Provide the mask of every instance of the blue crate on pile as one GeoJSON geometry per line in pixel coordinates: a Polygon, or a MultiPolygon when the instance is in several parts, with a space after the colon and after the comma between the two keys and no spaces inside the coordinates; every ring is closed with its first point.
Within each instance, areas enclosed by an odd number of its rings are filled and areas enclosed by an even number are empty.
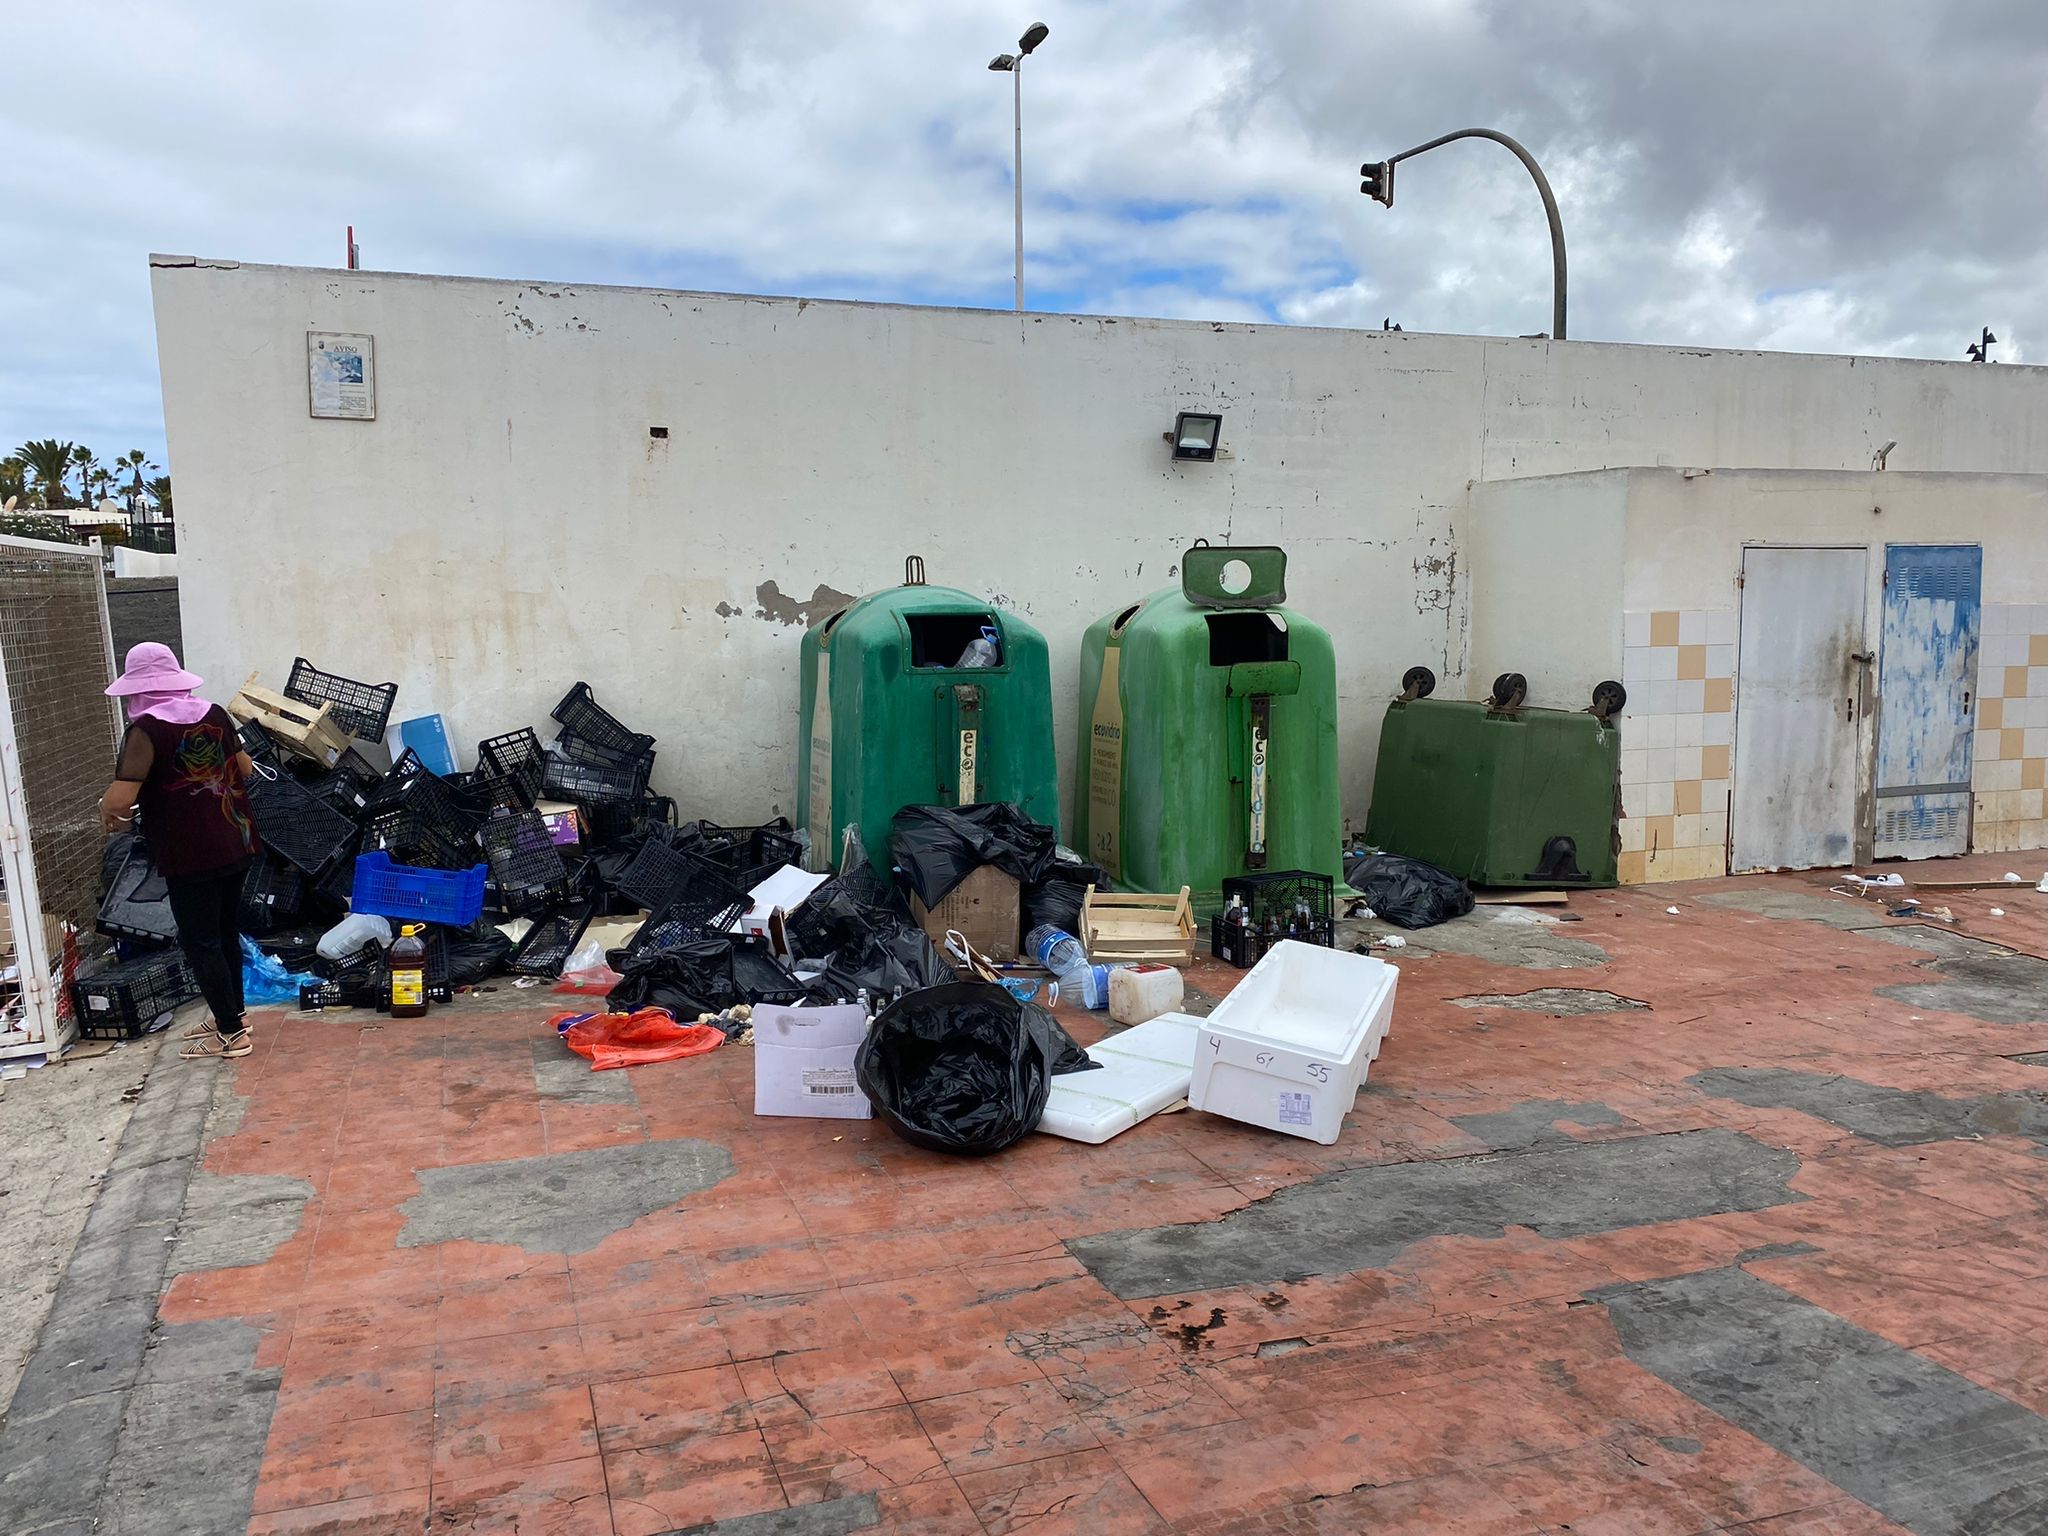
{"type": "Polygon", "coordinates": [[[406,921],[428,921],[466,928],[481,914],[488,869],[484,863],[457,872],[395,864],[383,851],[363,852],[355,861],[351,910],[406,921]]]}

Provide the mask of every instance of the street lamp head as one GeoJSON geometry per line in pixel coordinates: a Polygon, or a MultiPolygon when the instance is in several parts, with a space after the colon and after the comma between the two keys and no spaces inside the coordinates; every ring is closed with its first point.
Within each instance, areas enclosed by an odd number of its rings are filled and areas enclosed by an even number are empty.
{"type": "Polygon", "coordinates": [[[998,55],[990,61],[988,67],[989,71],[1004,72],[1010,72],[1016,69],[1019,62],[1016,56],[1006,53],[998,55]]]}
{"type": "Polygon", "coordinates": [[[1044,22],[1034,22],[1020,37],[1018,45],[1021,54],[1029,55],[1049,36],[1049,27],[1044,22]]]}

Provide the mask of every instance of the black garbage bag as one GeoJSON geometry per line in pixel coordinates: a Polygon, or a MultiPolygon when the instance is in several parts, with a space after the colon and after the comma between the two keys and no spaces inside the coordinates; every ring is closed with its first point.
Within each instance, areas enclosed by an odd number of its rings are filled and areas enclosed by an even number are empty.
{"type": "Polygon", "coordinates": [[[1378,917],[1409,930],[1428,927],[1472,911],[1476,902],[1463,879],[1422,861],[1394,854],[1365,854],[1352,859],[1346,866],[1346,883],[1365,898],[1378,917]]]}
{"type": "Polygon", "coordinates": [[[1071,934],[1080,933],[1082,904],[1088,887],[1092,884],[1099,892],[1113,889],[1107,874],[1099,865],[1061,859],[1050,865],[1040,881],[1024,888],[1021,894],[1022,924],[1026,933],[1042,924],[1049,924],[1071,934]]]}
{"type": "Polygon", "coordinates": [[[857,1081],[881,1117],[905,1140],[930,1150],[968,1155],[986,1155],[1004,1150],[1032,1131],[1042,1117],[1057,1064],[1074,1056],[1093,1066],[1049,1014],[994,984],[974,981],[930,987],[908,995],[886,1008],[876,1019],[856,1056],[857,1081]]]}
{"type": "Polygon", "coordinates": [[[992,864],[1029,886],[1041,881],[1056,858],[1057,837],[1054,829],[1036,822],[1014,803],[986,803],[959,807],[915,806],[898,811],[893,821],[890,842],[891,859],[929,910],[977,869],[992,864]]]}
{"type": "Polygon", "coordinates": [[[622,975],[606,999],[610,1012],[628,1012],[651,1006],[667,1008],[679,1022],[692,1023],[703,1013],[716,1013],[744,1001],[735,978],[732,941],[726,939],[709,939],[630,957],[613,950],[611,962],[622,975]]]}
{"type": "Polygon", "coordinates": [[[821,974],[808,983],[807,994],[815,999],[851,998],[864,986],[872,997],[886,998],[892,994],[952,982],[954,970],[910,916],[901,895],[875,881],[863,858],[849,865],[849,870],[817,887],[789,922],[789,938],[798,958],[821,964],[821,974]]]}
{"type": "Polygon", "coordinates": [[[279,960],[287,971],[296,974],[326,974],[313,970],[318,958],[317,945],[327,928],[317,924],[298,924],[275,931],[269,935],[251,938],[260,951],[279,960]]]}
{"type": "Polygon", "coordinates": [[[503,971],[507,960],[515,947],[512,941],[491,924],[480,921],[468,929],[446,928],[443,935],[450,987],[472,986],[503,971]]]}

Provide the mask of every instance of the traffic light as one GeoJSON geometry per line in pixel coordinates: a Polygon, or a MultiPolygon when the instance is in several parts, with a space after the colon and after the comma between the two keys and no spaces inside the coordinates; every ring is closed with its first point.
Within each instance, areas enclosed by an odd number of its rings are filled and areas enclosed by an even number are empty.
{"type": "Polygon", "coordinates": [[[1370,162],[1360,165],[1361,193],[1391,208],[1393,198],[1393,182],[1394,164],[1390,162],[1370,162]]]}

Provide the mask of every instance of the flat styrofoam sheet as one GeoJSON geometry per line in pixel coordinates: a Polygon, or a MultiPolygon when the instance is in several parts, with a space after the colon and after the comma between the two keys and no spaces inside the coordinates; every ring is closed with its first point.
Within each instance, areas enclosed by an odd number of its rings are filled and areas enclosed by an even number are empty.
{"type": "Polygon", "coordinates": [[[1038,1130],[1088,1144],[1101,1144],[1188,1095],[1201,1020],[1182,1013],[1167,1013],[1089,1047],[1087,1054],[1102,1065],[1094,1070],[1055,1077],[1038,1130]]]}

